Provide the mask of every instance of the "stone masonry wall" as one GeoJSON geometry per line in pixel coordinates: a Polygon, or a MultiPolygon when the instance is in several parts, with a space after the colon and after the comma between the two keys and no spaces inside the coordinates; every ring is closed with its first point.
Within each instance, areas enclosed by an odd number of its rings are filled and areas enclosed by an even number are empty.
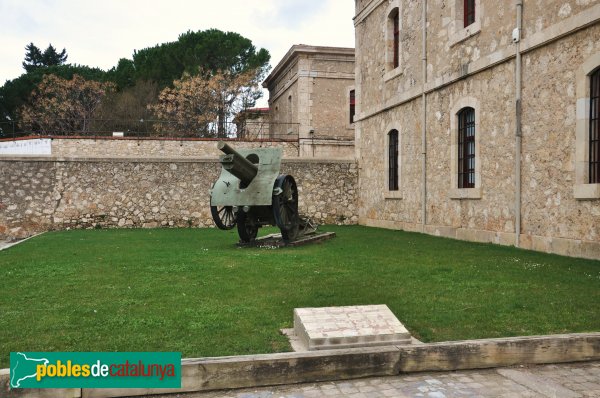
{"type": "MultiPolygon", "coordinates": [[[[359,156],[359,220],[361,224],[418,231],[462,239],[514,245],[516,241],[515,186],[515,45],[510,41],[516,13],[514,2],[477,1],[479,19],[470,32],[461,32],[453,18],[453,11],[463,0],[434,0],[428,2],[427,25],[426,138],[426,198],[422,198],[422,132],[421,2],[357,0],[356,37],[356,90],[358,98],[357,149],[359,156]],[[452,180],[455,173],[452,156],[456,146],[452,129],[459,103],[476,103],[476,125],[478,181],[470,193],[456,188],[452,180]],[[401,24],[400,67],[390,71],[386,61],[385,20],[392,6],[400,6],[401,24]],[[392,128],[399,131],[399,191],[387,191],[387,134],[392,128]],[[425,199],[426,219],[422,219],[422,204],[425,199]]],[[[584,62],[600,52],[600,1],[552,1],[525,2],[522,41],[522,89],[521,232],[519,242],[520,247],[581,257],[600,258],[600,199],[576,197],[576,122],[585,111],[577,110],[578,71],[584,62]]]]}
{"type": "MultiPolygon", "coordinates": [[[[84,137],[80,138],[52,138],[52,155],[59,157],[151,157],[184,158],[212,157],[217,158],[222,154],[216,147],[218,140],[191,140],[118,138],[106,137],[96,139],[84,137]]],[[[278,146],[283,148],[285,157],[298,157],[298,142],[264,141],[232,141],[231,145],[235,148],[264,147],[278,146]]]]}
{"type": "MultiPolygon", "coordinates": [[[[41,231],[70,228],[154,227],[209,227],[213,225],[209,207],[209,188],[219,175],[220,165],[213,159],[158,159],[106,158],[87,159],[79,158],[64,159],[50,158],[14,158],[2,157],[0,161],[0,238],[22,238],[41,231]]],[[[358,219],[356,212],[356,195],[357,169],[353,161],[296,160],[283,161],[282,172],[293,175],[299,186],[301,213],[310,217],[318,223],[356,224],[358,219]]]]}

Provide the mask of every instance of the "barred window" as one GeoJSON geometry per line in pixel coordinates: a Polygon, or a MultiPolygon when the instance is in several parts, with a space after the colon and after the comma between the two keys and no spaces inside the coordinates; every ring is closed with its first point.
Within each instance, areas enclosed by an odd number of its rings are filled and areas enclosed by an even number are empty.
{"type": "Polygon", "coordinates": [[[398,152],[399,142],[398,131],[394,129],[388,133],[388,187],[389,191],[397,191],[399,188],[399,175],[398,152]]]}
{"type": "Polygon", "coordinates": [[[597,68],[590,76],[590,103],[589,126],[589,183],[600,183],[600,68],[597,68]]]}
{"type": "Polygon", "coordinates": [[[474,188],[475,186],[475,126],[475,110],[469,106],[460,110],[457,115],[458,119],[458,188],[474,188]]]}
{"type": "Polygon", "coordinates": [[[466,27],[474,23],[475,21],[476,10],[475,9],[475,0],[464,0],[464,27],[466,27]]]}

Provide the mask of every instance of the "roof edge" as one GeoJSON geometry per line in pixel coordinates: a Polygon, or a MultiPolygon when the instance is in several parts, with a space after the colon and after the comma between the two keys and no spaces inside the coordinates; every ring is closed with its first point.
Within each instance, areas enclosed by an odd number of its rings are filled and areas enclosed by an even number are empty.
{"type": "Polygon", "coordinates": [[[288,51],[263,82],[262,87],[267,88],[269,83],[274,80],[281,71],[295,58],[300,54],[319,54],[342,55],[350,55],[354,56],[356,48],[344,47],[317,46],[301,44],[294,44],[288,51]]]}

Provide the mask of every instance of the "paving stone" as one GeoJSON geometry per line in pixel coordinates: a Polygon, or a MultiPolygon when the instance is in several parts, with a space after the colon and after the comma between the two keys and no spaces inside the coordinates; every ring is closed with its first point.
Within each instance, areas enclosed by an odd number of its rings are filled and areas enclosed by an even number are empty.
{"type": "MultiPolygon", "coordinates": [[[[319,383],[258,388],[218,392],[177,394],[176,397],[187,398],[280,398],[344,397],[357,398],[394,397],[400,398],[409,397],[437,398],[474,397],[531,398],[600,397],[600,362],[595,362],[510,368],[448,372],[432,372],[393,376],[319,383]],[[583,382],[575,382],[571,380],[577,376],[583,382]]],[[[165,395],[164,398],[174,398],[174,395],[165,395]]]]}

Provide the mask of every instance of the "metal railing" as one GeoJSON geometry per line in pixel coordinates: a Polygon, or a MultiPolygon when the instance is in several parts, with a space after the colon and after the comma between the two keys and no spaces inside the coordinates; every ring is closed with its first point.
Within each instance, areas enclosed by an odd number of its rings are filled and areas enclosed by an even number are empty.
{"type": "Polygon", "coordinates": [[[265,121],[246,120],[233,122],[183,123],[178,121],[147,119],[132,120],[98,119],[78,120],[56,119],[54,120],[36,121],[26,124],[19,121],[0,121],[0,139],[18,138],[25,136],[40,136],[61,137],[78,136],[94,138],[118,136],[134,138],[169,138],[174,139],[197,138],[221,138],[245,140],[266,140],[297,141],[299,136],[299,123],[277,123],[265,121]]]}

